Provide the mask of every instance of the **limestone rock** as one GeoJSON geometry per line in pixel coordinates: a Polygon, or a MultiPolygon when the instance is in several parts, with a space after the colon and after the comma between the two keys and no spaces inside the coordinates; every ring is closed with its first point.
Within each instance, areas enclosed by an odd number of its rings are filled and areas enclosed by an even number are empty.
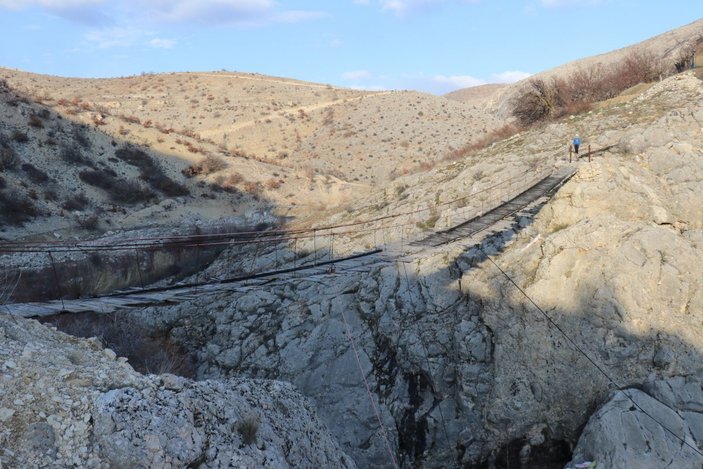
{"type": "Polygon", "coordinates": [[[36,322],[0,315],[0,362],[6,365],[0,375],[0,467],[197,467],[356,467],[353,461],[344,453],[317,416],[313,407],[290,384],[274,381],[242,379],[197,382],[174,376],[140,375],[122,360],[113,360],[115,353],[90,340],[75,339],[36,322]]]}
{"type": "MultiPolygon", "coordinates": [[[[617,468],[658,467],[701,467],[703,463],[700,435],[693,435],[692,424],[697,426],[700,431],[700,413],[696,411],[695,416],[682,415],[682,409],[675,406],[671,406],[637,389],[628,389],[617,393],[590,418],[582,434],[574,451],[571,467],[583,461],[596,461],[599,467],[617,468]]],[[[672,387],[668,382],[653,384],[655,388],[665,386],[674,403],[680,403],[682,389],[680,385],[672,387]]],[[[684,397],[692,397],[698,405],[703,404],[703,393],[698,379],[698,389],[694,396],[689,394],[684,397]]]]}

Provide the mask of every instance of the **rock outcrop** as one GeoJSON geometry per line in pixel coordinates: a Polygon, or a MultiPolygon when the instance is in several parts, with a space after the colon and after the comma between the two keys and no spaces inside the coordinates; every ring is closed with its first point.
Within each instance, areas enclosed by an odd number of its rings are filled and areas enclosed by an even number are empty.
{"type": "Polygon", "coordinates": [[[0,315],[0,467],[50,467],[332,467],[356,467],[352,460],[341,451],[308,402],[289,384],[276,381],[240,379],[195,382],[171,375],[141,375],[109,349],[103,349],[96,340],[78,339],[52,330],[35,322],[0,315]]]}
{"type": "MultiPolygon", "coordinates": [[[[703,335],[697,326],[703,319],[703,215],[700,202],[703,198],[703,82],[688,74],[659,82],[634,100],[519,135],[479,154],[483,167],[513,168],[523,165],[525,153],[535,160],[558,157],[555,164],[564,164],[564,146],[573,132],[586,136],[596,152],[591,163],[581,160],[578,173],[534,219],[527,216],[477,249],[455,244],[396,259],[380,256],[373,265],[295,279],[198,299],[176,306],[147,310],[139,315],[149,327],[169,331],[172,337],[196,351],[200,378],[220,378],[240,375],[288,380],[309,397],[344,449],[362,466],[390,466],[385,433],[400,465],[423,464],[430,468],[463,465],[499,458],[500,449],[524,441],[524,457],[535,457],[545,441],[573,443],[593,410],[606,400],[613,386],[639,385],[652,373],[661,377],[698,372],[703,344],[703,335]],[[528,296],[524,295],[485,257],[489,255],[528,296]],[[607,372],[607,377],[592,365],[594,361],[607,372]],[[550,318],[535,308],[533,300],[550,318]]],[[[411,197],[401,199],[405,210],[426,206],[428,199],[444,200],[464,194],[475,169],[458,165],[418,180],[411,197]]],[[[204,275],[223,276],[231,266],[251,261],[239,253],[224,256],[204,275]]],[[[265,265],[266,254],[258,251],[257,265],[265,265]]]]}
{"type": "Polygon", "coordinates": [[[575,448],[572,463],[567,467],[572,468],[587,461],[595,461],[599,467],[682,467],[702,467],[703,457],[699,448],[703,442],[703,382],[700,376],[686,376],[645,383],[644,390],[630,389],[616,392],[614,396],[590,418],[575,448]]]}

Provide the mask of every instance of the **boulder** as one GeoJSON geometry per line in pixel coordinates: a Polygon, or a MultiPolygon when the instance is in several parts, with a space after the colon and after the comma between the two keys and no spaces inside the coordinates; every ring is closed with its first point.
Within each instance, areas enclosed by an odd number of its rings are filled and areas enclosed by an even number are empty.
{"type": "Polygon", "coordinates": [[[572,462],[567,467],[574,468],[587,461],[596,461],[598,467],[612,468],[701,467],[703,463],[700,438],[701,408],[703,404],[703,393],[700,386],[700,379],[696,379],[698,386],[693,394],[685,385],[685,378],[651,383],[650,388],[669,397],[668,402],[660,400],[638,389],[628,389],[618,392],[589,419],[574,451],[572,462]],[[684,407],[695,407],[700,410],[683,412],[684,407]]]}

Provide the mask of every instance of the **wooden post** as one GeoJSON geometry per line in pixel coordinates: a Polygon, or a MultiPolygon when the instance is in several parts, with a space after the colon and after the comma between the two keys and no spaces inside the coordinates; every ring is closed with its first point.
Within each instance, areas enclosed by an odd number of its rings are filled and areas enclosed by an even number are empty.
{"type": "Polygon", "coordinates": [[[569,161],[571,164],[572,160],[572,146],[569,146],[569,161]]]}
{"type": "Polygon", "coordinates": [[[591,146],[589,143],[588,150],[588,160],[590,164],[591,161],[591,146]]]}

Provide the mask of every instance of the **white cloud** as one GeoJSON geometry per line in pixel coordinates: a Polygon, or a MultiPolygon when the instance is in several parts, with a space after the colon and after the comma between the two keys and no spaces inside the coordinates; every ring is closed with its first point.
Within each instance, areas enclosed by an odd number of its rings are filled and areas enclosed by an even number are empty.
{"type": "Polygon", "coordinates": [[[435,75],[432,81],[442,86],[451,87],[455,89],[471,87],[481,85],[486,83],[485,81],[471,76],[465,75],[446,76],[444,75],[435,75]]]}
{"type": "Polygon", "coordinates": [[[111,28],[95,29],[89,30],[85,35],[85,39],[94,47],[102,49],[117,47],[128,47],[140,42],[144,34],[143,32],[132,28],[112,27],[111,28]]]}
{"type": "Polygon", "coordinates": [[[268,23],[294,23],[318,18],[325,15],[321,12],[300,10],[286,10],[280,8],[278,2],[271,0],[150,0],[142,2],[130,1],[138,6],[148,5],[150,15],[162,21],[178,23],[182,22],[212,24],[257,25],[268,23]]]}
{"type": "Polygon", "coordinates": [[[94,25],[103,25],[113,23],[133,24],[159,22],[240,25],[257,25],[273,23],[295,23],[318,18],[326,15],[318,11],[296,10],[286,10],[278,1],[270,0],[118,0],[111,1],[103,0],[0,0],[0,8],[18,10],[33,7],[43,8],[53,14],[79,22],[94,25]],[[121,18],[120,22],[113,18],[121,18]]]}
{"type": "Polygon", "coordinates": [[[110,21],[109,16],[102,9],[104,2],[103,0],[0,0],[0,8],[15,10],[19,10],[34,7],[41,8],[55,15],[80,23],[95,25],[98,24],[108,24],[110,21]]]}
{"type": "Polygon", "coordinates": [[[360,81],[364,81],[372,79],[372,75],[369,71],[365,70],[357,70],[353,71],[346,72],[342,74],[342,79],[346,81],[356,82],[360,81]]]}
{"type": "MultiPolygon", "coordinates": [[[[466,4],[475,4],[480,2],[482,0],[377,0],[382,10],[391,12],[397,16],[401,17],[418,10],[426,10],[440,7],[444,5],[453,3],[466,4]]],[[[354,3],[364,5],[370,4],[370,0],[354,0],[354,3]]]]}
{"type": "Polygon", "coordinates": [[[38,6],[53,10],[57,10],[77,8],[102,4],[104,0],[0,0],[0,7],[10,9],[17,10],[35,6],[38,6]]]}
{"type": "Polygon", "coordinates": [[[532,74],[526,72],[518,71],[505,71],[507,72],[497,73],[492,75],[493,81],[497,83],[505,83],[507,84],[516,82],[522,80],[531,76],[532,74]]]}
{"type": "Polygon", "coordinates": [[[443,0],[383,0],[381,3],[382,9],[391,11],[395,14],[401,16],[414,9],[423,8],[436,4],[443,3],[443,0]]]}
{"type": "Polygon", "coordinates": [[[155,48],[168,49],[172,48],[176,43],[176,41],[168,39],[156,38],[152,38],[148,43],[151,47],[155,48]]]}

